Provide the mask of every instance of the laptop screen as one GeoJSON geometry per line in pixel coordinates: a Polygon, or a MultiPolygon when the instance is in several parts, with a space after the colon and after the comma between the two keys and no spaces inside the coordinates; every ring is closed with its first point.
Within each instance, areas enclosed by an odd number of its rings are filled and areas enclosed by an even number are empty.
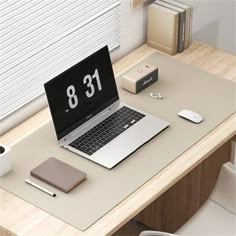
{"type": "Polygon", "coordinates": [[[64,72],[48,82],[44,84],[45,89],[52,117],[58,140],[60,139],[104,109],[119,99],[108,49],[108,47],[106,46],[85,59],[64,72]]]}

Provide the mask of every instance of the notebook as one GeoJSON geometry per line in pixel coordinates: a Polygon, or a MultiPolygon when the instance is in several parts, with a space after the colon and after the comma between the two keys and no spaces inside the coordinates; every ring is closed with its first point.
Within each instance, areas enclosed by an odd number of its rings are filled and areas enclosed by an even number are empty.
{"type": "Polygon", "coordinates": [[[79,155],[110,169],[115,166],[139,148],[149,140],[168,127],[169,123],[121,102],[118,93],[108,49],[107,45],[91,55],[48,82],[44,85],[58,141],[60,146],[79,155]]]}
{"type": "Polygon", "coordinates": [[[170,9],[179,13],[178,31],[178,39],[177,52],[181,52],[184,51],[185,43],[185,38],[186,14],[186,10],[177,6],[170,4],[170,3],[159,0],[156,0],[155,3],[156,4],[166,8],[170,9]]]}
{"type": "Polygon", "coordinates": [[[148,6],[148,16],[147,35],[147,39],[148,45],[171,55],[175,55],[177,53],[178,47],[178,40],[179,18],[179,12],[163,6],[154,2],[154,3],[148,6]]]}
{"type": "Polygon", "coordinates": [[[34,177],[35,177],[60,190],[66,193],[70,191],[86,178],[86,173],[83,172],[57,159],[53,157],[48,158],[48,159],[32,170],[31,170],[30,174],[34,177]]]}
{"type": "Polygon", "coordinates": [[[192,39],[192,23],[193,11],[193,7],[185,3],[174,0],[161,0],[162,2],[166,2],[173,5],[181,8],[185,10],[186,10],[185,27],[185,49],[189,47],[191,43],[192,39]]]}

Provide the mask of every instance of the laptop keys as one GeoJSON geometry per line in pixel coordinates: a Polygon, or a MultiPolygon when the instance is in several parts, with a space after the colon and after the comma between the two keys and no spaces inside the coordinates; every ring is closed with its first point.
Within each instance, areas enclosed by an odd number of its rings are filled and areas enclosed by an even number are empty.
{"type": "Polygon", "coordinates": [[[122,133],[136,123],[146,115],[140,113],[129,108],[124,106],[109,117],[77,139],[68,145],[76,149],[89,155],[91,155],[122,133]]]}

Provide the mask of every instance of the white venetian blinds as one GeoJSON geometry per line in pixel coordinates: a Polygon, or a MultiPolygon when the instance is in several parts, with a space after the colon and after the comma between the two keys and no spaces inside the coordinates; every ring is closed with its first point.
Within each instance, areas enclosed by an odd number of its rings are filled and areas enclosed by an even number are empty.
{"type": "Polygon", "coordinates": [[[7,117],[17,110],[44,93],[43,83],[51,79],[101,47],[107,44],[111,50],[119,46],[120,14],[120,0],[0,0],[0,121],[7,117]]]}

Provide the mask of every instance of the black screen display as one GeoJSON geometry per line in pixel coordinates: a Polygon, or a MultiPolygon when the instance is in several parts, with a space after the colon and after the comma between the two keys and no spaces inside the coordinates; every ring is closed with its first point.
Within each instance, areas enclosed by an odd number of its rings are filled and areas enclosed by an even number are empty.
{"type": "Polygon", "coordinates": [[[118,94],[115,81],[108,48],[107,45],[90,56],[51,80],[44,85],[51,113],[57,136],[58,140],[86,121],[90,119],[99,112],[110,105],[118,99],[118,94]]]}

